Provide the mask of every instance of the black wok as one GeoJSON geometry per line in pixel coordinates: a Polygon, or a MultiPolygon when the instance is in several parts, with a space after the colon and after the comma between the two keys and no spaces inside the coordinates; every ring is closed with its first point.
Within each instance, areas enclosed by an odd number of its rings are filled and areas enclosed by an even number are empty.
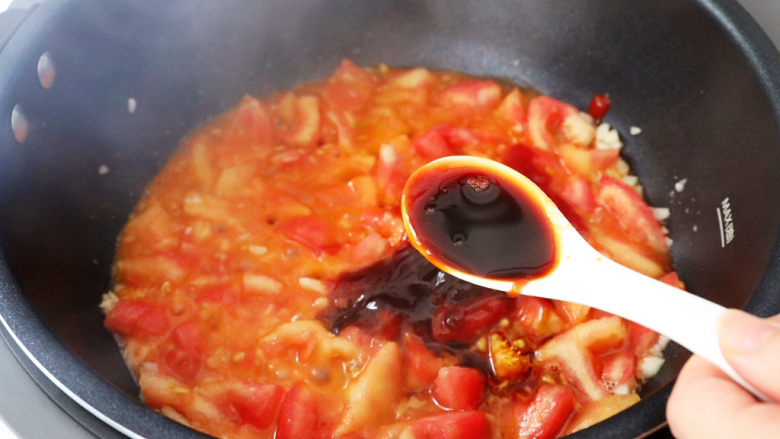
{"type": "MultiPolygon", "coordinates": [[[[625,156],[643,182],[650,204],[670,207],[675,267],[691,291],[728,306],[745,308],[762,316],[780,312],[780,60],[779,54],[744,10],[730,0],[642,2],[579,0],[459,2],[453,1],[165,1],[105,2],[52,0],[33,10],[11,34],[0,54],[0,330],[42,385],[65,391],[63,406],[74,414],[82,408],[131,437],[180,438],[200,435],[145,408],[97,306],[108,286],[116,237],[146,185],[186,133],[234,104],[244,93],[259,95],[329,74],[345,56],[363,65],[384,64],[458,70],[528,85],[583,108],[594,93],[609,92],[614,106],[606,120],[624,134],[625,156]],[[45,61],[38,76],[40,56],[46,52],[54,68],[53,83],[45,61]],[[641,135],[628,135],[630,126],[642,127],[641,135]],[[684,178],[687,182],[681,192],[673,187],[684,178]],[[732,240],[721,230],[732,224],[732,240]],[[732,211],[726,222],[724,199],[732,211]]],[[[673,380],[688,354],[673,344],[666,350],[667,364],[643,389],[644,400],[621,414],[572,437],[583,438],[620,438],[642,436],[664,423],[664,408],[673,380]]],[[[91,423],[92,429],[105,438],[111,430],[91,423]]]]}

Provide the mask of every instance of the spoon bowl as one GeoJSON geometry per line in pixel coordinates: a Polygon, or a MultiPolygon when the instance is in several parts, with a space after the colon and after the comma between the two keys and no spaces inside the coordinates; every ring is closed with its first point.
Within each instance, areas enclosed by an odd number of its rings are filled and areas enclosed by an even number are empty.
{"type": "MultiPolygon", "coordinates": [[[[739,376],[728,363],[720,349],[717,337],[717,323],[727,308],[642,274],[613,261],[596,250],[582,237],[547,195],[533,182],[512,168],[489,159],[469,156],[450,156],[430,162],[413,173],[404,188],[401,206],[403,219],[411,244],[439,269],[463,280],[488,288],[508,292],[512,297],[520,294],[577,303],[599,309],[633,321],[668,337],[692,352],[708,360],[719,367],[736,382],[764,401],[770,400],[739,376]],[[500,182],[501,189],[526,196],[520,207],[520,216],[540,211],[549,227],[554,254],[550,265],[528,275],[512,277],[493,276],[488,273],[475,273],[463,264],[453,263],[452,253],[469,253],[469,249],[454,241],[428,239],[426,217],[432,213],[428,211],[419,214],[420,206],[430,206],[431,193],[447,192],[443,178],[450,170],[466,169],[468,175],[488,179],[491,183],[500,182]]],[[[532,237],[509,233],[504,237],[506,246],[522,245],[522,241],[532,237]]],[[[469,254],[473,260],[482,260],[492,255],[486,254],[469,254]]],[[[453,204],[442,207],[451,214],[456,208],[453,204]]],[[[503,261],[511,266],[511,261],[503,261]]]]}

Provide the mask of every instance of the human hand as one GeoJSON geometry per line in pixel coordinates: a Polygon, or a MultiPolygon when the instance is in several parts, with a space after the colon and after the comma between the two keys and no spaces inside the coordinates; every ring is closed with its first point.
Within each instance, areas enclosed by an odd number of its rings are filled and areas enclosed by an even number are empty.
{"type": "Polygon", "coordinates": [[[780,314],[764,320],[738,310],[728,310],[720,321],[718,330],[720,346],[726,359],[736,372],[750,384],[773,400],[774,403],[759,402],[747,391],[729,378],[717,367],[697,356],[693,356],[685,365],[680,373],[667,405],[667,417],[672,434],[679,439],[721,439],[742,438],[747,439],[780,438],[780,314]]]}

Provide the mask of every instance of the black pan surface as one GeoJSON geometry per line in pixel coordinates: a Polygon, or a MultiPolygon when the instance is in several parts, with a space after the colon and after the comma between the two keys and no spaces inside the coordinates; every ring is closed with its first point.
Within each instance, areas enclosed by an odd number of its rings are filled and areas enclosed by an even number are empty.
{"type": "MultiPolygon", "coordinates": [[[[595,93],[609,92],[614,106],[606,120],[623,134],[625,156],[643,183],[650,204],[670,207],[674,265],[691,291],[727,306],[744,307],[763,316],[780,312],[780,184],[780,55],[745,12],[732,1],[627,2],[614,0],[453,2],[449,1],[229,1],[111,2],[54,0],[34,10],[0,52],[0,148],[0,315],[5,336],[40,374],[39,379],[55,384],[78,404],[129,436],[164,438],[199,437],[195,433],[144,408],[97,306],[109,284],[115,239],[142,191],[184,135],[234,104],[245,93],[258,95],[328,75],[344,56],[364,65],[424,66],[495,77],[533,87],[583,108],[595,93]],[[46,51],[53,60],[57,77],[49,89],[42,88],[36,73],[39,56],[46,51]],[[735,233],[730,243],[723,242],[716,211],[726,198],[731,208],[735,233]],[[13,107],[25,116],[30,126],[24,142],[17,142],[7,124],[13,107]],[[642,135],[628,136],[629,126],[640,126],[642,135]],[[675,182],[688,179],[683,192],[674,191],[675,182]],[[127,110],[131,97],[136,104],[134,113],[127,110]]],[[[664,423],[664,405],[674,378],[688,354],[673,344],[666,350],[667,364],[644,388],[645,401],[573,438],[620,438],[641,436],[664,423]]]]}

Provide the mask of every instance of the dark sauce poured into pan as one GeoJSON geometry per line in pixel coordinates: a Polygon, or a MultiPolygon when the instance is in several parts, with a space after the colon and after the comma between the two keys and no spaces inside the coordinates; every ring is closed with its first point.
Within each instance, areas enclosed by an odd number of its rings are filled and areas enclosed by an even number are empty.
{"type": "MultiPolygon", "coordinates": [[[[530,197],[499,176],[486,174],[483,170],[467,168],[444,169],[412,177],[415,190],[411,191],[408,213],[418,241],[431,251],[433,260],[479,276],[519,282],[545,275],[554,267],[556,255],[552,229],[545,214],[530,197]]],[[[478,368],[487,374],[490,366],[486,357],[469,349],[468,344],[514,310],[514,301],[503,292],[487,289],[456,278],[440,270],[413,248],[405,248],[389,259],[369,268],[341,277],[331,294],[331,305],[321,316],[335,334],[352,324],[368,332],[389,339],[398,339],[402,329],[409,329],[421,336],[427,347],[437,352],[447,351],[456,355],[460,364],[478,368]]]]}
{"type": "Polygon", "coordinates": [[[389,259],[362,270],[344,276],[338,280],[330,296],[330,305],[320,317],[336,335],[350,325],[356,325],[369,334],[396,341],[404,330],[409,330],[421,337],[427,347],[437,353],[445,351],[456,355],[461,365],[479,368],[488,374],[489,365],[485,357],[468,349],[473,337],[458,337],[458,334],[469,333],[480,335],[482,331],[471,331],[469,319],[473,312],[479,312],[487,306],[492,309],[492,317],[483,330],[487,331],[491,325],[511,312],[513,308],[513,300],[503,292],[488,289],[463,281],[441,271],[429,262],[412,247],[406,247],[389,259]]]}

